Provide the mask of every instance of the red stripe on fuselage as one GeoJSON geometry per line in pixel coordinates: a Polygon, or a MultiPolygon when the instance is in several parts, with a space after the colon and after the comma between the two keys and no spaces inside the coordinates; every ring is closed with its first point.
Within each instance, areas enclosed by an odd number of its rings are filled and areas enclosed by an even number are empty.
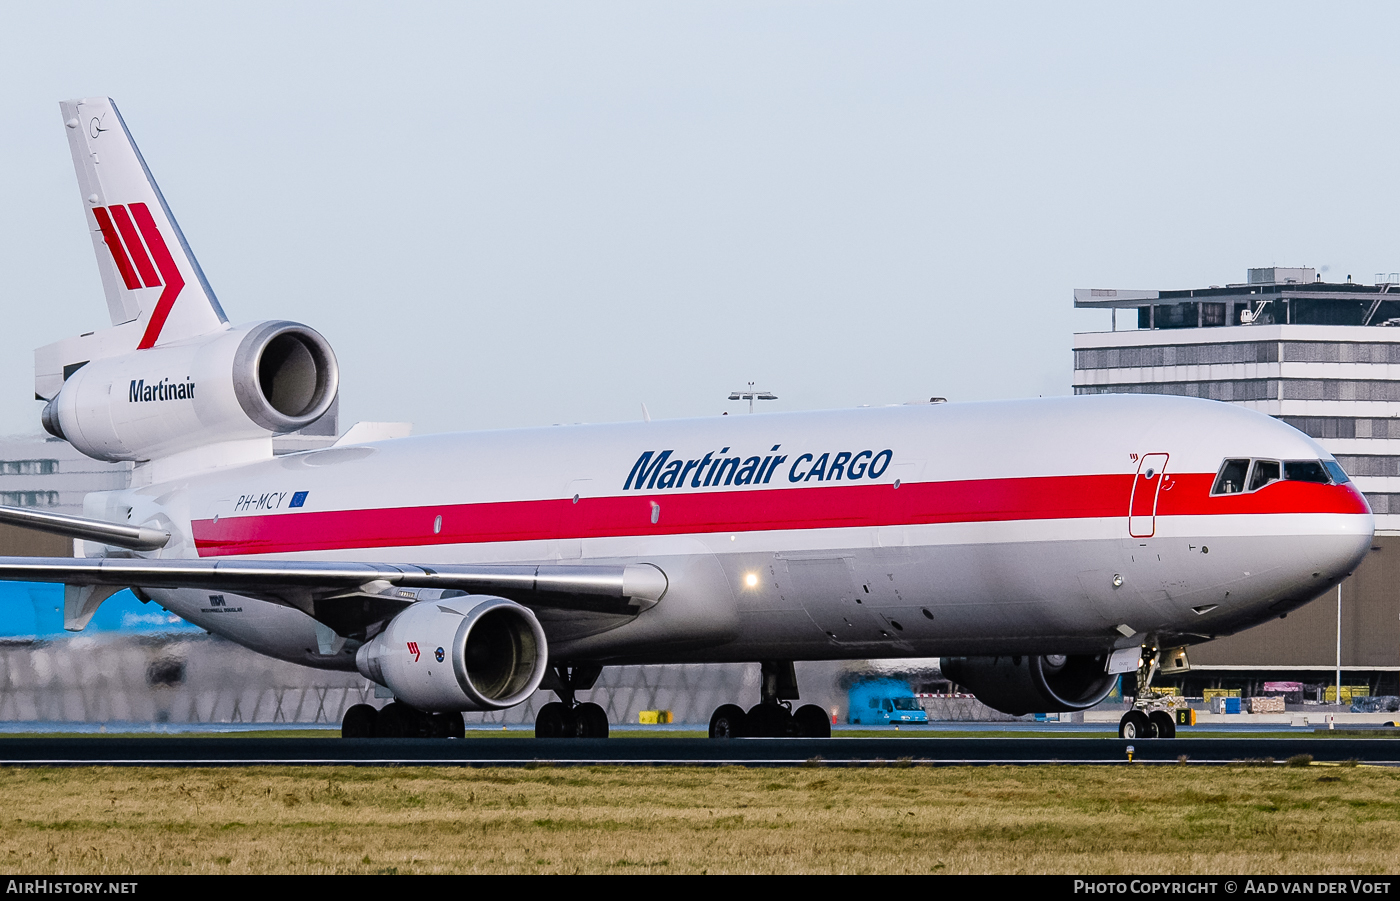
{"type": "MultiPolygon", "coordinates": [[[[582,499],[576,504],[569,498],[526,501],[236,516],[191,523],[199,556],[288,553],[345,549],[559,539],[866,527],[943,523],[1127,517],[1134,475],[1122,474],[915,483],[741,490],[719,492],[653,493],[582,499]],[[441,531],[433,531],[438,516],[442,517],[441,531]],[[661,507],[653,524],[653,505],[661,507]]],[[[1352,485],[1330,486],[1299,482],[1279,482],[1256,493],[1209,497],[1214,474],[1169,475],[1159,494],[1157,516],[1316,513],[1364,514],[1370,511],[1352,485]]]]}
{"type": "Polygon", "coordinates": [[[137,349],[151,348],[156,342],[174,303],[185,283],[146,204],[142,203],[132,203],[130,209],[160,272],[165,281],[165,290],[161,293],[142,338],[137,349]]]}
{"type": "Polygon", "coordinates": [[[124,247],[107,209],[102,207],[96,207],[93,212],[107,245],[127,289],[134,290],[141,288],[141,284],[124,247]]]}

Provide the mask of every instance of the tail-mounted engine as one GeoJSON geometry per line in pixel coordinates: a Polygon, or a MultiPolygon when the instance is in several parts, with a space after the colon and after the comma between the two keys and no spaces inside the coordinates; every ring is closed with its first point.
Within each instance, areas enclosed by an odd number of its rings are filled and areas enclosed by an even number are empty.
{"type": "Polygon", "coordinates": [[[356,654],[356,667],[367,678],[390,689],[398,700],[425,712],[474,711],[504,709],[523,702],[538,688],[547,670],[547,647],[544,631],[529,609],[503,598],[475,595],[441,600],[418,601],[397,615],[384,631],[361,647],[356,654]]]}
{"type": "Polygon", "coordinates": [[[940,662],[941,670],[946,677],[970,690],[981,702],[994,709],[1017,716],[1033,712],[1068,712],[1086,709],[1100,703],[1113,689],[1118,676],[1106,673],[1108,655],[1042,655],[1038,656],[1011,656],[943,658],[940,662]]]}
{"type": "Polygon", "coordinates": [[[329,343],[315,330],[293,322],[273,321],[219,331],[211,335],[64,366],[64,381],[41,414],[45,429],[92,458],[114,461],[150,460],[217,443],[290,432],[309,426],[329,410],[338,392],[338,367],[329,343]]]}

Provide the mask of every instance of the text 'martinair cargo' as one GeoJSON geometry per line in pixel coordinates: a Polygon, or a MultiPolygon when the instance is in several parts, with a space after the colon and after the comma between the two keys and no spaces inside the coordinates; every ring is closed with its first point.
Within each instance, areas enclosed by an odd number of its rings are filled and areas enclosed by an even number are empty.
{"type": "MultiPolygon", "coordinates": [[[[648,490],[768,484],[780,467],[790,456],[776,453],[782,445],[773,445],[766,456],[724,456],[730,452],[729,447],[707,452],[701,458],[685,460],[673,457],[674,450],[644,451],[635,462],[622,489],[648,490]]],[[[893,450],[885,449],[880,451],[864,450],[800,454],[786,469],[788,482],[876,480],[883,475],[892,461],[893,450]]]]}

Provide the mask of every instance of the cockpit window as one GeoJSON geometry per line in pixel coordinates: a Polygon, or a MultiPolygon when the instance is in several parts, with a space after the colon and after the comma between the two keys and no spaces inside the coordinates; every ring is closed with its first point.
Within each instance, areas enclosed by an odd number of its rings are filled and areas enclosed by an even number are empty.
{"type": "Polygon", "coordinates": [[[1227,459],[1222,466],[1212,489],[1212,494],[1232,494],[1244,491],[1245,481],[1250,461],[1249,459],[1227,459]]]}
{"type": "Polygon", "coordinates": [[[1280,465],[1277,461],[1267,460],[1255,460],[1253,466],[1249,483],[1249,490],[1254,491],[1280,479],[1280,465]]]}
{"type": "Polygon", "coordinates": [[[1284,461],[1284,476],[1286,480],[1310,482],[1322,484],[1330,484],[1331,480],[1321,461],[1312,460],[1308,461],[1284,461]]]}
{"type": "Polygon", "coordinates": [[[1280,479],[1328,485],[1333,484],[1344,484],[1350,480],[1342,468],[1333,460],[1278,461],[1274,460],[1232,458],[1224,460],[1211,491],[1212,496],[1256,491],[1280,479]]]}

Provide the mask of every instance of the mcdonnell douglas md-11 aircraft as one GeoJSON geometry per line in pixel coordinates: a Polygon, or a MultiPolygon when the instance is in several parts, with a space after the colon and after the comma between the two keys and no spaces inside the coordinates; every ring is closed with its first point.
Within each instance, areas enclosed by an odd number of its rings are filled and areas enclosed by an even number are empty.
{"type": "MultiPolygon", "coordinates": [[[[944,674],[1007,713],[1081,710],[1102,701],[1125,672],[1145,684],[1167,653],[1277,617],[1315,598],[1349,574],[1370,546],[1374,521],[1365,501],[1332,457],[1304,434],[1264,415],[1220,403],[1164,396],[1099,396],[759,415],[454,434],[350,444],[274,458],[271,436],[304,428],[326,413],[338,393],[337,359],[320,333],[291,321],[230,325],[112,101],[99,97],[60,104],[113,326],[38,349],[35,384],[45,428],[95,459],[134,462],[131,488],[87,495],[83,518],[6,507],[0,519],[81,539],[86,557],[0,559],[0,578],[64,583],[66,627],[80,631],[104,598],[123,588],[260,653],[314,667],[359,671],[395,698],[381,709],[359,704],[345,713],[344,736],[461,735],[462,712],[510,708],[543,686],[559,697],[537,713],[537,736],[607,736],[602,707],[577,701],[606,665],[760,661],[764,679],[755,706],[722,705],[711,718],[711,736],[829,735],[826,712],[798,700],[793,661],[941,656],[944,674]]],[[[1133,737],[1173,733],[1170,716],[1131,710],[1121,730],[1133,737]]]]}

